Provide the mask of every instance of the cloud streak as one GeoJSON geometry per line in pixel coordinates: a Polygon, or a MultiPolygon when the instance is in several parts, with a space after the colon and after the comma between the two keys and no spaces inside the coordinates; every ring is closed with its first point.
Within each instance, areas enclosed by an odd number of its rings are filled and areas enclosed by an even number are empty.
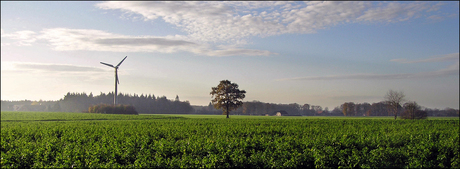
{"type": "Polygon", "coordinates": [[[453,54],[442,55],[444,56],[435,57],[424,59],[412,60],[408,60],[403,58],[399,59],[393,59],[389,61],[400,63],[416,63],[433,62],[439,62],[452,61],[459,60],[459,53],[451,53],[453,54]]]}
{"type": "Polygon", "coordinates": [[[102,72],[107,72],[107,70],[99,68],[86,66],[81,66],[66,64],[51,64],[39,63],[17,62],[2,62],[2,72],[3,70],[10,71],[30,71],[49,72],[66,73],[91,72],[95,72],[93,73],[102,72]]]}
{"type": "Polygon", "coordinates": [[[347,95],[343,96],[333,96],[327,97],[334,100],[341,100],[341,101],[343,100],[347,101],[354,100],[366,100],[364,101],[375,100],[382,99],[382,96],[377,96],[361,95],[347,95]]]}
{"type": "Polygon", "coordinates": [[[454,64],[449,66],[446,68],[435,71],[428,72],[414,73],[387,74],[360,74],[342,75],[320,76],[300,77],[279,79],[275,81],[286,81],[303,80],[307,81],[322,80],[380,80],[403,79],[408,79],[427,78],[431,78],[449,76],[459,76],[459,53],[453,53],[438,57],[434,57],[426,59],[422,59],[409,61],[405,59],[395,59],[391,60],[392,62],[405,63],[413,63],[434,62],[453,61],[458,60],[454,64]]]}
{"type": "Polygon", "coordinates": [[[199,55],[214,56],[232,56],[236,55],[259,56],[266,56],[276,54],[265,50],[245,49],[236,48],[229,46],[219,46],[223,49],[212,49],[208,45],[196,43],[183,36],[178,35],[174,36],[157,37],[153,36],[144,36],[138,37],[114,34],[98,30],[84,29],[52,28],[54,29],[46,29],[41,32],[39,38],[48,41],[53,49],[59,51],[70,51],[79,50],[98,51],[121,52],[151,52],[172,53],[182,51],[194,53],[199,55]]]}
{"type": "Polygon", "coordinates": [[[65,64],[41,63],[19,62],[1,62],[1,68],[2,76],[9,77],[24,77],[24,75],[28,77],[41,78],[48,78],[59,79],[63,78],[78,79],[85,81],[91,82],[98,81],[102,79],[107,79],[113,77],[113,69],[105,69],[96,67],[65,64]]]}
{"type": "Polygon", "coordinates": [[[105,70],[98,68],[92,67],[78,66],[72,65],[52,64],[37,64],[23,63],[25,64],[20,64],[16,65],[17,70],[18,69],[25,70],[45,71],[56,72],[105,72],[105,70]]]}
{"type": "Polygon", "coordinates": [[[182,37],[176,37],[172,36],[166,37],[150,37],[152,36],[137,37],[114,34],[98,30],[85,29],[52,28],[54,29],[46,29],[41,32],[40,39],[46,40],[50,43],[54,50],[63,51],[79,50],[100,51],[123,52],[157,52],[170,53],[179,50],[186,50],[187,46],[193,46],[194,42],[189,42],[179,39],[182,37]]]}
{"type": "Polygon", "coordinates": [[[383,80],[404,79],[429,78],[439,77],[446,76],[455,75],[459,76],[458,70],[458,66],[456,70],[448,69],[450,70],[444,70],[429,72],[417,73],[413,73],[391,74],[363,74],[341,75],[321,76],[303,77],[291,78],[281,79],[277,79],[277,81],[283,81],[304,80],[308,81],[321,80],[383,80]]]}

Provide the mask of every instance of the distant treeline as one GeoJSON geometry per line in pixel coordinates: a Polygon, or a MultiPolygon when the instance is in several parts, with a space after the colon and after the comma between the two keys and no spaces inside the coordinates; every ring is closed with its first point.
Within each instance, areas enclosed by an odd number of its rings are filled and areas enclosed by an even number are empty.
{"type": "MultiPolygon", "coordinates": [[[[279,111],[284,117],[285,115],[290,116],[395,116],[388,111],[389,105],[384,101],[376,103],[371,104],[367,103],[359,103],[347,102],[330,110],[327,107],[323,109],[321,106],[306,104],[301,105],[296,103],[288,104],[282,104],[266,103],[258,101],[253,101],[249,102],[244,102],[242,106],[236,110],[231,112],[231,114],[238,115],[260,115],[264,116],[266,115],[271,116],[276,115],[279,111]]],[[[440,116],[438,117],[448,116],[452,117],[454,116],[459,117],[459,109],[446,108],[442,110],[438,109],[423,108],[422,110],[426,112],[427,116],[440,116]]],[[[222,114],[222,111],[214,109],[210,103],[208,106],[192,106],[195,108],[195,112],[199,114],[222,114]]],[[[404,112],[404,109],[401,107],[400,113],[404,112]]]]}
{"type": "MultiPolygon", "coordinates": [[[[249,101],[244,103],[241,107],[236,110],[231,112],[231,115],[267,115],[272,116],[281,113],[284,117],[285,115],[292,116],[393,116],[388,110],[388,104],[384,101],[376,103],[359,103],[347,102],[330,110],[327,107],[323,109],[321,106],[306,104],[301,105],[296,103],[288,104],[282,104],[266,103],[258,101],[249,101]]],[[[89,107],[100,104],[113,104],[113,92],[106,94],[101,92],[97,97],[92,94],[80,93],[72,93],[68,92],[64,97],[58,101],[32,101],[28,100],[20,101],[1,101],[1,111],[36,111],[59,112],[87,112],[89,107]]],[[[121,104],[134,106],[136,111],[140,114],[212,114],[219,115],[223,113],[222,110],[216,110],[211,103],[206,106],[193,106],[187,101],[180,101],[178,96],[173,100],[169,100],[164,96],[160,97],[156,97],[152,94],[144,95],[118,94],[118,103],[121,104]]],[[[427,116],[454,116],[459,117],[459,110],[450,108],[438,109],[422,108],[427,114],[427,116]]]]}
{"type": "MultiPolygon", "coordinates": [[[[113,92],[106,94],[101,92],[100,95],[94,96],[91,92],[89,95],[85,93],[72,93],[68,92],[64,97],[58,101],[20,101],[16,102],[6,101],[2,101],[1,110],[4,111],[36,111],[59,112],[87,112],[91,106],[102,104],[113,104],[113,99],[114,97],[113,92]]],[[[164,96],[160,97],[156,97],[150,94],[148,95],[141,94],[140,96],[136,94],[132,95],[128,94],[119,94],[117,98],[119,104],[135,106],[136,111],[140,114],[188,114],[194,111],[192,107],[188,101],[183,102],[179,100],[179,96],[176,96],[175,100],[169,100],[164,96]]]]}

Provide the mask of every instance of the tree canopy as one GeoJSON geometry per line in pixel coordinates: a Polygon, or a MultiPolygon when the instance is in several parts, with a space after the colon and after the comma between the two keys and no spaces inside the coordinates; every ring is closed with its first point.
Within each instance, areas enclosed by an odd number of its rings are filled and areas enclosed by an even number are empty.
{"type": "Polygon", "coordinates": [[[426,119],[427,117],[427,112],[420,109],[422,108],[414,101],[412,101],[405,103],[403,106],[404,111],[403,112],[401,116],[402,119],[426,119]]]}
{"type": "Polygon", "coordinates": [[[230,83],[232,82],[228,80],[222,80],[217,87],[212,87],[212,91],[209,93],[213,96],[210,97],[215,99],[210,100],[216,109],[222,109],[224,114],[226,114],[227,118],[229,118],[229,115],[230,111],[234,110],[241,106],[243,104],[242,100],[244,99],[246,91],[244,90],[239,90],[238,88],[238,84],[234,83],[230,83]]]}

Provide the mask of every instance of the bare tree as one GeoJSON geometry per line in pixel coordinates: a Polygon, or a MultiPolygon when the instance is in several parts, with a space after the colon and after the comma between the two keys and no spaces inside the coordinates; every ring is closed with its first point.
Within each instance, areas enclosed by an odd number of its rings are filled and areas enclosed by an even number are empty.
{"type": "Polygon", "coordinates": [[[394,114],[395,120],[396,120],[398,113],[402,106],[401,105],[405,100],[405,96],[403,92],[402,91],[398,91],[390,90],[389,91],[385,96],[385,100],[387,103],[388,104],[390,113],[394,114]]]}

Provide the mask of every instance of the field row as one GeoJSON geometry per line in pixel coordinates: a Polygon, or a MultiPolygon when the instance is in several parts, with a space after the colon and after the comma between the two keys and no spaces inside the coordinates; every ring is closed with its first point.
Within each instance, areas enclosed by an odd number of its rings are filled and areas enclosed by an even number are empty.
{"type": "MultiPolygon", "coordinates": [[[[117,115],[102,115],[108,119],[112,118],[115,120],[67,121],[4,121],[2,112],[1,137],[1,167],[33,167],[37,168],[50,167],[68,168],[73,167],[103,167],[110,168],[114,167],[207,168],[221,167],[230,168],[242,168],[327,167],[361,167],[365,168],[400,167],[436,167],[459,168],[459,120],[423,120],[419,121],[368,119],[284,119],[276,118],[258,119],[174,118],[163,116],[152,116],[145,119],[119,120],[117,115]]],[[[84,119],[75,114],[71,119],[84,119]]],[[[131,117],[129,118],[140,118],[144,116],[131,117]]]]}

